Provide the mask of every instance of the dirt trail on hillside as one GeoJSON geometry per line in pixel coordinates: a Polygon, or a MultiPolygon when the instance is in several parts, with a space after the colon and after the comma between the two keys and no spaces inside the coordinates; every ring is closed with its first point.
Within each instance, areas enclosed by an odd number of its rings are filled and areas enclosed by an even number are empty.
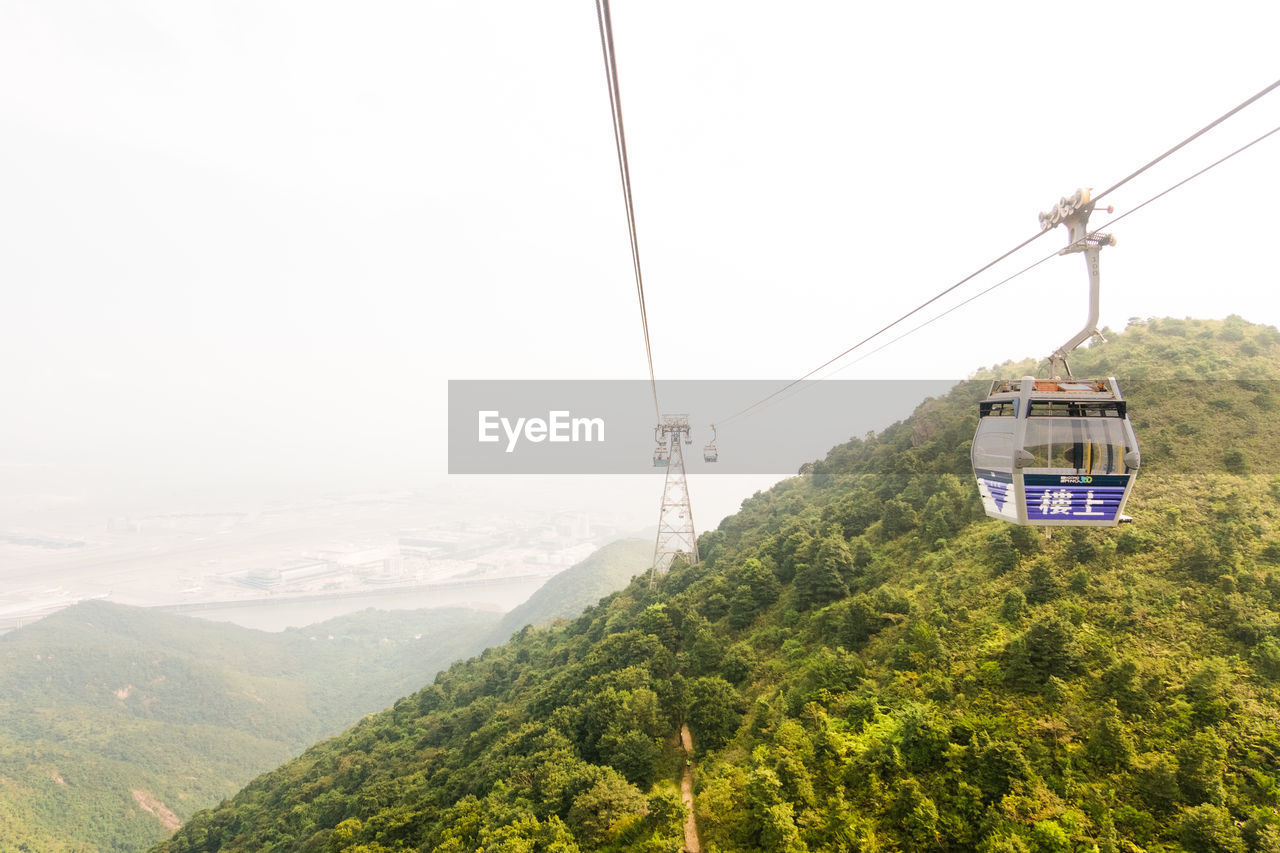
{"type": "Polygon", "coordinates": [[[149,792],[137,789],[132,789],[132,795],[140,807],[153,816],[157,818],[165,829],[172,832],[181,826],[181,821],[176,814],[154,795],[149,792]]]}
{"type": "Polygon", "coordinates": [[[687,810],[687,815],[684,828],[684,847],[685,853],[702,853],[702,849],[699,841],[694,810],[692,759],[693,749],[692,737],[688,725],[683,725],[680,732],[681,742],[686,759],[681,786],[682,799],[687,810]]]}

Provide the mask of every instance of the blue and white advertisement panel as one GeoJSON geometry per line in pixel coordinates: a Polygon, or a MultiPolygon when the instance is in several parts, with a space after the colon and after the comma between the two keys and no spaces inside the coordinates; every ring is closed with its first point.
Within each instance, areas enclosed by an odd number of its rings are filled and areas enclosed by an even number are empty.
{"type": "Polygon", "coordinates": [[[1035,521],[1074,521],[1111,522],[1115,520],[1122,504],[1130,475],[1063,475],[1025,474],[1024,479],[1027,519],[1035,521]]]}

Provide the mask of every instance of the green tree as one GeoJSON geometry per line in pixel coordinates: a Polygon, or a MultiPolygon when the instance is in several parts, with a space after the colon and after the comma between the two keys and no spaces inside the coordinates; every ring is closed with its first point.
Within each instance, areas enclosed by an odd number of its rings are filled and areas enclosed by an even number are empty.
{"type": "Polygon", "coordinates": [[[1113,712],[1102,716],[1094,726],[1087,744],[1087,752],[1091,760],[1099,766],[1111,770],[1120,770],[1128,767],[1134,758],[1134,746],[1126,727],[1117,714],[1113,712]]]}
{"type": "Polygon", "coordinates": [[[1273,637],[1268,637],[1255,647],[1252,654],[1257,670],[1265,677],[1272,680],[1280,680],[1280,641],[1273,637]]]}
{"type": "Polygon", "coordinates": [[[1250,473],[1251,468],[1248,458],[1245,453],[1238,449],[1233,448],[1225,451],[1222,458],[1224,467],[1228,472],[1239,475],[1246,475],[1250,473]]]}
{"type": "Polygon", "coordinates": [[[903,841],[905,850],[926,850],[935,846],[939,840],[938,824],[939,816],[935,802],[927,796],[915,778],[909,777],[896,784],[889,806],[888,815],[903,841]]]}
{"type": "Polygon", "coordinates": [[[776,602],[781,592],[781,585],[776,576],[758,558],[748,558],[730,577],[736,584],[730,601],[729,620],[730,626],[739,629],[743,628],[752,623],[760,611],[776,602]]]}
{"type": "Polygon", "coordinates": [[[1024,634],[1011,642],[1007,654],[1008,659],[1007,674],[1013,684],[1026,688],[1040,687],[1053,675],[1063,679],[1073,673],[1078,665],[1079,652],[1075,638],[1075,627],[1056,614],[1051,613],[1036,620],[1024,634]]]}
{"type": "Polygon", "coordinates": [[[1072,848],[1069,836],[1060,824],[1053,820],[1042,820],[1034,824],[1032,834],[1036,853],[1070,853],[1072,848]]]}
{"type": "Polygon", "coordinates": [[[535,815],[525,812],[506,824],[482,833],[483,846],[479,849],[486,853],[580,853],[580,847],[575,841],[572,834],[557,815],[552,815],[543,823],[535,815]]]}
{"type": "Polygon", "coordinates": [[[978,853],[1030,853],[1030,849],[1022,839],[1016,835],[1001,832],[989,835],[978,848],[978,853]]]}
{"type": "Polygon", "coordinates": [[[844,610],[840,625],[840,643],[851,649],[859,649],[886,624],[881,611],[866,593],[859,593],[852,598],[844,610]]]}
{"type": "Polygon", "coordinates": [[[921,526],[923,535],[927,541],[947,540],[954,536],[961,526],[955,509],[950,500],[945,496],[938,493],[929,498],[921,515],[921,526]]]}
{"type": "Polygon", "coordinates": [[[782,853],[808,853],[808,849],[802,840],[795,822],[793,805],[784,798],[780,781],[773,771],[764,767],[756,767],[748,775],[745,794],[747,809],[746,834],[752,849],[775,851],[782,853]]]}
{"type": "Polygon", "coordinates": [[[654,783],[661,755],[661,748],[658,741],[644,732],[632,729],[618,736],[611,745],[608,756],[609,764],[621,772],[627,780],[644,789],[648,789],[654,783]]]}
{"type": "Polygon", "coordinates": [[[1128,658],[1115,663],[1102,673],[1100,680],[1103,696],[1115,702],[1118,708],[1130,714],[1141,713],[1147,706],[1149,698],[1138,682],[1139,671],[1136,663],[1128,658]]]}
{"type": "Polygon", "coordinates": [[[1230,702],[1231,680],[1230,668],[1226,661],[1220,658],[1209,658],[1202,662],[1195,673],[1187,681],[1186,692],[1192,704],[1193,718],[1199,725],[1208,725],[1225,719],[1230,714],[1230,702]]]}
{"type": "Polygon", "coordinates": [[[707,619],[713,622],[717,621],[727,615],[730,609],[730,603],[728,598],[721,592],[712,592],[706,599],[703,605],[702,612],[707,619]]]}
{"type": "Polygon", "coordinates": [[[1091,528],[1078,527],[1069,529],[1068,538],[1067,555],[1073,564],[1082,564],[1094,562],[1098,555],[1098,549],[1094,540],[1094,534],[1091,528]]]}
{"type": "Polygon", "coordinates": [[[1184,813],[1179,825],[1179,839],[1184,848],[1191,853],[1246,853],[1243,838],[1226,809],[1209,803],[1189,807],[1184,813]]]}
{"type": "Polygon", "coordinates": [[[686,671],[692,675],[705,675],[712,674],[720,670],[724,663],[725,653],[723,644],[705,620],[700,620],[700,624],[696,624],[693,629],[693,639],[688,651],[686,671]]]}
{"type": "MultiPolygon", "coordinates": [[[[860,537],[851,544],[851,551],[853,558],[853,564],[855,569],[863,569],[870,566],[873,558],[874,552],[871,546],[863,537],[860,537]]],[[[1278,558],[1276,562],[1280,562],[1278,558]]]]}
{"type": "Polygon", "coordinates": [[[811,564],[801,564],[798,568],[795,580],[798,602],[802,609],[808,609],[844,598],[848,593],[848,588],[834,565],[830,562],[820,559],[811,564]]]}
{"type": "Polygon", "coordinates": [[[1269,820],[1267,815],[1253,817],[1245,822],[1242,833],[1247,849],[1252,853],[1280,853],[1280,827],[1273,819],[1269,820]]]}
{"type": "Polygon", "coordinates": [[[573,830],[578,839],[590,849],[597,849],[608,841],[615,830],[628,818],[638,818],[647,811],[648,801],[642,793],[619,774],[606,769],[590,788],[575,797],[567,816],[568,824],[573,830]]]}
{"type": "Polygon", "coordinates": [[[1195,733],[1189,741],[1184,741],[1178,752],[1178,782],[1184,797],[1191,804],[1209,803],[1222,806],[1226,798],[1223,777],[1226,767],[1227,746],[1225,741],[1213,730],[1203,730],[1195,733]]]}
{"type": "Polygon", "coordinates": [[[949,743],[950,728],[946,722],[937,715],[936,708],[930,703],[907,702],[892,715],[899,724],[899,748],[908,769],[919,770],[940,764],[949,743]]]}
{"type": "Polygon", "coordinates": [[[362,829],[362,822],[356,818],[352,818],[343,821],[336,826],[330,835],[327,843],[332,853],[340,853],[356,843],[362,829]]]}
{"type": "Polygon", "coordinates": [[[750,677],[755,664],[755,657],[747,647],[740,645],[735,645],[725,654],[721,669],[721,675],[732,684],[740,685],[750,677]]]}
{"type": "Polygon", "coordinates": [[[1001,576],[1017,568],[1019,561],[1019,553],[1015,546],[1007,525],[1002,525],[986,536],[987,560],[994,575],[1001,576]]]}
{"type": "Polygon", "coordinates": [[[816,561],[825,565],[837,575],[843,584],[849,585],[855,582],[857,569],[855,557],[848,541],[835,529],[831,529],[818,541],[816,551],[816,561]]]}
{"type": "Polygon", "coordinates": [[[1014,742],[1002,739],[993,739],[984,732],[977,732],[971,738],[967,767],[969,780],[980,789],[988,802],[996,802],[1010,791],[1013,784],[1030,776],[1031,768],[1020,747],[1014,742]]]}
{"type": "Polygon", "coordinates": [[[655,603],[645,608],[636,618],[635,627],[642,632],[656,636],[667,648],[675,650],[676,646],[677,633],[666,604],[662,603],[655,603]]]}
{"type": "Polygon", "coordinates": [[[758,614],[757,596],[750,586],[741,583],[735,588],[729,601],[728,616],[728,623],[731,628],[740,630],[749,626],[755,619],[758,614]]]}
{"type": "Polygon", "coordinates": [[[1041,542],[1039,529],[1028,526],[1012,526],[1008,531],[1012,542],[1019,553],[1025,556],[1038,553],[1041,549],[1041,542]]]}
{"type": "Polygon", "coordinates": [[[891,499],[884,502],[881,519],[883,530],[889,537],[897,537],[915,529],[919,522],[916,511],[906,502],[896,499],[891,499]]]}
{"type": "Polygon", "coordinates": [[[1147,806],[1157,812],[1166,812],[1172,809],[1174,804],[1182,796],[1178,780],[1179,768],[1176,759],[1169,754],[1156,752],[1138,756],[1134,761],[1134,778],[1138,793],[1147,806]]]}
{"type": "Polygon", "coordinates": [[[1003,599],[1000,612],[1001,616],[1007,621],[1012,622],[1018,621],[1022,615],[1027,603],[1025,595],[1021,590],[1015,588],[1007,591],[1003,599]]]}
{"type": "Polygon", "coordinates": [[[1025,590],[1026,599],[1029,604],[1040,604],[1049,602],[1059,597],[1062,592],[1062,586],[1055,576],[1052,565],[1048,559],[1043,557],[1039,557],[1031,563],[1028,584],[1025,590]]]}
{"type": "Polygon", "coordinates": [[[688,706],[686,710],[686,717],[693,732],[698,749],[703,751],[720,747],[730,739],[741,723],[741,700],[732,686],[722,678],[715,676],[695,679],[690,685],[688,706]]]}
{"type": "Polygon", "coordinates": [[[874,493],[866,489],[858,488],[838,501],[824,517],[833,521],[840,525],[844,536],[849,539],[860,535],[875,521],[880,518],[882,509],[881,504],[874,493]]]}
{"type": "Polygon", "coordinates": [[[1222,558],[1215,544],[1206,538],[1198,538],[1181,552],[1180,567],[1194,579],[1204,582],[1211,582],[1220,574],[1222,563],[1222,558]]]}

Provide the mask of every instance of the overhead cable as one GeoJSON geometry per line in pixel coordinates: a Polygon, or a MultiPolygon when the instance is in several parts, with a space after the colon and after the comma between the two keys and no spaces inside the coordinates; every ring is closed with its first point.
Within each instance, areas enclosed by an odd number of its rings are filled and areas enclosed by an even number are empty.
{"type": "Polygon", "coordinates": [[[652,394],[656,419],[661,420],[656,384],[646,306],[628,159],[609,4],[608,0],[597,0],[596,5],[613,122],[613,126],[624,199],[635,279],[652,394]]]}
{"type": "MultiPolygon", "coordinates": [[[[795,380],[729,416],[715,421],[718,425],[723,426],[759,407],[809,378],[868,343],[1025,247],[1046,234],[1048,230],[1042,230],[930,298],[795,380]]],[[[1280,86],[1280,80],[1277,80],[1186,138],[1094,197],[1095,202],[1107,194],[1122,186],[1280,86]]],[[[1055,253],[1012,276],[1008,281],[1059,253],[1055,253]]],[[[1157,195],[1130,211],[1131,213],[1161,196],[1157,195]]],[[[1266,134],[1238,150],[1249,147],[1270,134],[1266,134]]],[[[1189,180],[1218,164],[1215,163],[1188,179],[1189,180]]],[[[1230,159],[1237,151],[1222,159],[1230,159]]],[[[1165,192],[1174,190],[1180,183],[1165,192]]]]}
{"type": "Polygon", "coordinates": [[[1280,80],[1277,80],[1182,141],[1129,175],[1092,197],[1095,202],[1127,183],[1229,118],[1252,104],[1280,86],[1280,80]]]}
{"type": "MultiPolygon", "coordinates": [[[[1044,257],[962,301],[894,338],[858,357],[839,369],[842,370],[863,360],[993,291],[1059,255],[1062,252],[1055,252],[1044,257]]],[[[1258,143],[1280,132],[1280,125],[1274,128],[1153,196],[1122,214],[1113,218],[1088,234],[1086,239],[1095,235],[1104,228],[1107,228],[1186,184],[1258,143]]]]}

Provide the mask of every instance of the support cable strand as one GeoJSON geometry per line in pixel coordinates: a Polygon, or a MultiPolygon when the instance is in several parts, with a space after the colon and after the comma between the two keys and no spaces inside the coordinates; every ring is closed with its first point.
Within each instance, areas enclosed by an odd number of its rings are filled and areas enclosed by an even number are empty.
{"type": "Polygon", "coordinates": [[[1277,80],[1182,141],[1137,170],[1093,197],[1093,201],[1097,202],[1107,195],[1130,181],[1239,112],[1280,86],[1280,80],[1277,80]]]}
{"type": "MultiPolygon", "coordinates": [[[[958,288],[1049,232],[1042,230],[959,281],[899,317],[822,364],[763,398],[749,405],[726,418],[717,420],[717,424],[722,426],[752,411],[868,343],[958,288]]],[[[1279,79],[1249,98],[1111,186],[1093,198],[1095,202],[1122,186],[1266,95],[1280,87],[1279,79]]],[[[1267,137],[1268,133],[1222,159],[1227,159],[1267,137]]],[[[1044,262],[1043,260],[1005,280],[1013,278],[1044,262]]],[[[1156,196],[1128,212],[1133,212],[1161,196],[1156,196]]],[[[1219,163],[1215,163],[1190,177],[1195,177],[1219,163]]],[[[1181,183],[1164,192],[1173,191],[1181,183]]]]}
{"type": "Polygon", "coordinates": [[[613,122],[613,126],[623,192],[642,328],[656,419],[661,420],[644,291],[633,199],[618,77],[613,39],[609,0],[597,0],[596,5],[613,122]]]}
{"type": "MultiPolygon", "coordinates": [[[[1055,252],[1044,257],[962,301],[883,344],[854,359],[833,373],[843,370],[863,360],[993,291],[1052,259],[1059,256],[1060,252],[1055,252]]],[[[1084,241],[1094,236],[1104,229],[1129,216],[1269,137],[1280,132],[1279,125],[1207,166],[1181,180],[1124,213],[1111,219],[1097,229],[1090,231],[1086,237],[1071,246],[1083,245],[1084,241]]]]}
{"type": "Polygon", "coordinates": [[[852,346],[774,392],[728,417],[717,421],[718,425],[722,426],[753,410],[812,376],[922,310],[1041,237],[1047,232],[1042,231],[1024,241],[972,273],[856,343],[852,346]]]}

